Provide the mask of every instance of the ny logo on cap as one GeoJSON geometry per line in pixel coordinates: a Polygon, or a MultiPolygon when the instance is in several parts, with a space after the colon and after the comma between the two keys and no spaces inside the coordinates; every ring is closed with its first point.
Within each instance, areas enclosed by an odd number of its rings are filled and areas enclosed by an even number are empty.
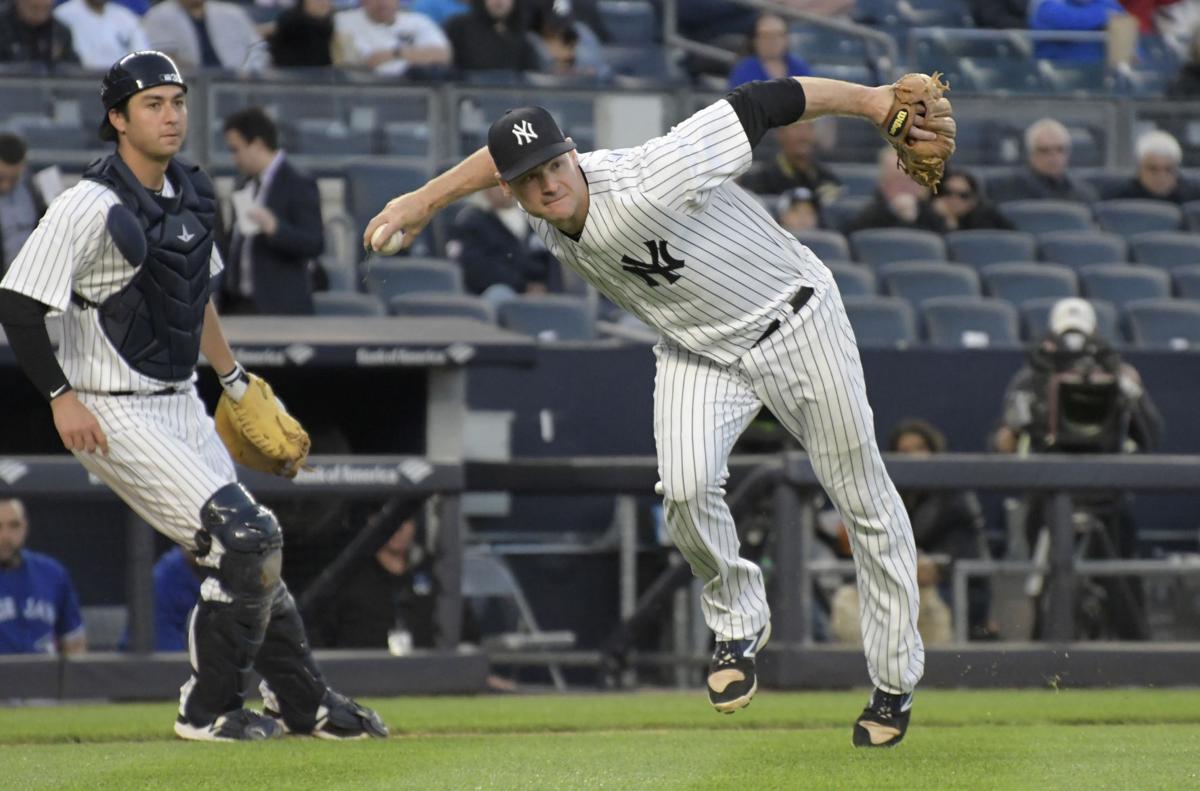
{"type": "Polygon", "coordinates": [[[518,145],[523,145],[530,142],[538,137],[531,124],[528,120],[523,120],[518,124],[514,124],[512,131],[517,140],[518,145]]]}

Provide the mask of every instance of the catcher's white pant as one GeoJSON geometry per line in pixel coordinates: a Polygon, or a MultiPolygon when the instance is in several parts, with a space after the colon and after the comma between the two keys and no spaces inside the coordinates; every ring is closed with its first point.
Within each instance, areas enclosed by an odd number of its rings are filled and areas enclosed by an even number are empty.
{"type": "Polygon", "coordinates": [[[770,620],[760,568],[740,556],[735,524],[724,498],[728,456],[736,440],[764,404],[807,449],[818,479],[838,510],[850,534],[860,596],[860,623],[871,682],[893,694],[912,690],[923,674],[924,650],[916,625],[919,611],[915,544],[906,510],[883,465],[877,445],[856,342],[836,285],[830,283],[734,366],[724,366],[664,341],[656,345],[655,432],[668,531],[698,578],[703,579],[702,608],[707,623],[720,640],[751,637],[770,620]]]}
{"type": "Polygon", "coordinates": [[[79,399],[95,416],[108,440],[109,454],[76,451],[74,455],[88,471],[105,483],[153,528],[189,550],[195,550],[194,536],[200,527],[200,507],[222,486],[237,481],[234,465],[193,386],[176,395],[116,396],[78,392],[79,399]]]}

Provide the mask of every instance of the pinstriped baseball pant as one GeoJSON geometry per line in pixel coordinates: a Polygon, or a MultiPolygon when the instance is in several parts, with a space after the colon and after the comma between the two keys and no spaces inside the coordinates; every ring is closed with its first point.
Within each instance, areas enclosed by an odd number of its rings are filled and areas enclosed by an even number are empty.
{"type": "Polygon", "coordinates": [[[654,422],[666,522],[672,540],[704,583],[701,605],[707,624],[721,640],[753,636],[770,618],[761,569],[741,557],[734,520],[724,499],[730,449],[764,404],[807,450],[818,478],[843,519],[851,539],[860,599],[860,620],[869,674],[874,684],[892,693],[912,691],[924,672],[924,649],[916,627],[919,609],[915,546],[907,513],[880,457],[856,343],[838,290],[832,282],[733,366],[723,365],[664,341],[655,346],[656,368],[654,422]]]}

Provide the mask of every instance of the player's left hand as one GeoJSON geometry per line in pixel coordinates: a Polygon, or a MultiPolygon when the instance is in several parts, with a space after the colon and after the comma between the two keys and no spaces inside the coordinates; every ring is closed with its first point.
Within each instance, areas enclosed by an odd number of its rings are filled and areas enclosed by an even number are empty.
{"type": "Polygon", "coordinates": [[[267,236],[273,236],[278,228],[278,220],[275,214],[269,209],[263,206],[253,206],[247,212],[247,216],[251,219],[259,226],[261,233],[267,236]]]}
{"type": "Polygon", "coordinates": [[[941,75],[935,71],[932,75],[907,74],[891,86],[884,87],[892,93],[891,104],[880,127],[884,136],[896,150],[901,168],[916,182],[935,191],[941,182],[946,161],[955,151],[956,123],[949,100],[943,95],[950,87],[940,79],[941,75]]]}

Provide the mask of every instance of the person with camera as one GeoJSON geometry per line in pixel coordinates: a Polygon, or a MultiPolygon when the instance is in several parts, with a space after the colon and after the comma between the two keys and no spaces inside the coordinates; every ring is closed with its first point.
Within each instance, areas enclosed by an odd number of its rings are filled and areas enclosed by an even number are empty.
{"type": "MultiPolygon", "coordinates": [[[[1058,301],[1051,310],[1048,333],[1030,348],[1027,363],[1014,377],[1005,393],[1002,423],[992,438],[994,449],[1001,453],[1039,454],[1044,453],[1131,453],[1152,451],[1157,447],[1162,429],[1161,417],[1135,368],[1123,360],[1098,332],[1095,309],[1084,299],[1068,298],[1058,301]]],[[[1118,492],[1073,495],[1078,557],[1111,559],[1132,557],[1136,551],[1136,530],[1132,516],[1130,495],[1118,492]]],[[[1081,636],[1144,639],[1148,636],[1138,579],[1113,577],[1089,585],[1078,598],[1077,630],[1081,636]]],[[[1032,497],[1026,531],[1034,558],[1044,560],[1050,546],[1042,498],[1032,497]]]]}

